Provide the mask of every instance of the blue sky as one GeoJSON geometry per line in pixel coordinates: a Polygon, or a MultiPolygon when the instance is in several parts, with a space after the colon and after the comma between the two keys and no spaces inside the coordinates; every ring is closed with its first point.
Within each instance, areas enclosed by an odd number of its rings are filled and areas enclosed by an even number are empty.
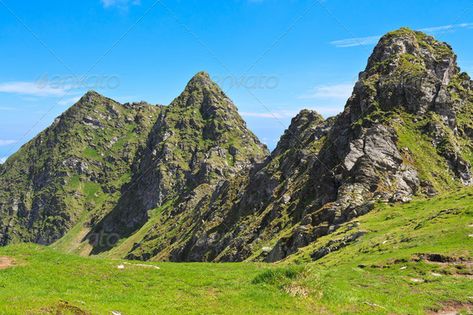
{"type": "Polygon", "coordinates": [[[302,108],[312,108],[327,116],[334,115],[342,110],[359,72],[364,69],[367,59],[380,35],[403,26],[424,30],[451,44],[458,55],[460,65],[465,72],[473,73],[473,3],[469,0],[443,1],[438,0],[382,1],[359,0],[105,0],[35,1],[0,0],[0,160],[10,155],[49,124],[88,90],[92,89],[121,102],[145,100],[154,104],[169,104],[181,91],[189,79],[198,71],[205,70],[216,80],[234,101],[250,128],[272,149],[292,117],[302,108]]]}

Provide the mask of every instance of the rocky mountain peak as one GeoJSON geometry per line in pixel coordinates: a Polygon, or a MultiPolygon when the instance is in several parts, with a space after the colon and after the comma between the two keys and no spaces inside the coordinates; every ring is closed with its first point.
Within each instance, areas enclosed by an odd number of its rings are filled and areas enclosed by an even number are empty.
{"type": "Polygon", "coordinates": [[[458,84],[463,85],[459,68],[456,62],[456,56],[449,45],[436,40],[432,37],[420,32],[402,28],[384,35],[375,48],[369,60],[365,71],[361,73],[347,107],[350,112],[351,122],[370,115],[375,112],[387,112],[401,110],[414,114],[423,115],[430,112],[434,112],[442,116],[445,123],[454,129],[456,106],[455,101],[450,92],[452,85],[458,84]]]}
{"type": "Polygon", "coordinates": [[[213,84],[212,80],[210,76],[207,72],[203,71],[201,71],[194,75],[194,76],[189,82],[188,87],[203,86],[208,86],[213,84]]]}
{"type": "MultiPolygon", "coordinates": [[[[442,66],[448,66],[456,63],[456,56],[453,52],[451,47],[446,43],[441,42],[426,34],[418,31],[414,31],[407,28],[401,28],[401,29],[388,33],[381,38],[369,60],[367,70],[376,69],[380,70],[380,66],[387,73],[396,71],[398,67],[407,66],[406,61],[418,66],[418,70],[425,67],[425,70],[440,70],[436,75],[441,74],[442,66]]],[[[403,71],[408,69],[399,69],[403,71]]]]}
{"type": "Polygon", "coordinates": [[[172,102],[170,106],[175,107],[187,108],[188,107],[199,108],[205,117],[209,112],[213,112],[218,108],[229,111],[236,111],[236,108],[228,97],[214,81],[213,82],[208,73],[204,72],[199,72],[189,81],[181,95],[172,102]]]}
{"type": "MultiPolygon", "coordinates": [[[[149,137],[146,147],[140,153],[131,181],[127,195],[122,198],[111,212],[101,220],[94,232],[117,233],[124,238],[143,226],[149,218],[150,213],[170,202],[177,202],[173,215],[179,212],[191,203],[208,202],[214,188],[223,180],[227,180],[248,169],[255,163],[263,161],[268,154],[267,149],[247,127],[234,104],[205,72],[200,72],[191,79],[181,94],[168,106],[164,108],[149,137]]],[[[95,253],[105,249],[99,244],[94,247],[95,253]]]]}
{"type": "Polygon", "coordinates": [[[325,120],[318,112],[313,110],[303,109],[292,119],[289,128],[285,131],[272,155],[275,156],[291,148],[296,148],[307,147],[307,141],[312,142],[317,138],[326,133],[328,127],[330,129],[329,124],[324,124],[325,120]]]}
{"type": "Polygon", "coordinates": [[[79,106],[87,103],[90,104],[104,101],[109,100],[114,102],[115,104],[116,102],[102,95],[95,91],[91,90],[90,90],[83,95],[76,104],[72,105],[75,106],[79,106]]]}
{"type": "Polygon", "coordinates": [[[290,124],[293,124],[299,121],[304,120],[317,120],[320,122],[324,120],[324,119],[321,114],[320,114],[316,111],[315,110],[303,109],[292,119],[292,123],[290,124]]]}
{"type": "Polygon", "coordinates": [[[90,90],[86,92],[83,97],[104,97],[104,96],[97,92],[98,91],[92,90],[90,90]]]}

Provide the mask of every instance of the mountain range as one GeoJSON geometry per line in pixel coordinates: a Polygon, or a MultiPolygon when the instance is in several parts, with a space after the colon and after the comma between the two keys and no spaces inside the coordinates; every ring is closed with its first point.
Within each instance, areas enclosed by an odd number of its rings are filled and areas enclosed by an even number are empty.
{"type": "MultiPolygon", "coordinates": [[[[371,211],[377,203],[407,203],[418,197],[428,198],[473,184],[473,83],[468,75],[460,70],[452,47],[423,33],[403,28],[384,35],[375,48],[357,82],[343,112],[326,120],[315,111],[303,110],[294,118],[272,153],[247,127],[234,104],[204,71],[196,74],[177,98],[168,106],[134,103],[121,104],[94,92],[88,92],[80,100],[0,166],[0,245],[27,242],[49,245],[67,252],[142,260],[209,262],[262,261],[273,262],[285,259],[322,237],[333,234],[344,224],[371,211]]],[[[311,256],[314,261],[328,255],[332,248],[314,250],[311,256]]],[[[344,242],[344,246],[364,235],[360,230],[344,242]]]]}

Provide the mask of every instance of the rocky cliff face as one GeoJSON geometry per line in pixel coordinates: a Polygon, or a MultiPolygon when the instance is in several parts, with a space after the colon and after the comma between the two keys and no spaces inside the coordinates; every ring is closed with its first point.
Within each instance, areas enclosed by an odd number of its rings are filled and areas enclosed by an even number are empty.
{"type": "Polygon", "coordinates": [[[471,138],[463,131],[469,127],[460,122],[472,117],[471,82],[468,76],[460,72],[456,62],[456,57],[449,46],[419,32],[402,29],[382,37],[370,58],[366,70],[362,72],[343,113],[338,117],[319,154],[319,158],[326,167],[317,166],[311,171],[316,184],[310,188],[312,194],[323,206],[307,216],[292,232],[289,237],[281,238],[266,259],[271,261],[283,258],[318,237],[321,226],[328,227],[328,232],[335,230],[339,224],[370,210],[374,201],[379,200],[387,202],[406,202],[415,194],[433,195],[438,191],[450,189],[461,184],[471,185],[471,138]]]}
{"type": "Polygon", "coordinates": [[[71,232],[61,240],[69,249],[88,248],[77,252],[88,254],[106,253],[115,256],[146,260],[203,261],[281,260],[320,237],[336,231],[340,225],[371,210],[375,202],[407,202],[415,195],[430,196],[472,184],[471,164],[473,160],[473,85],[468,75],[460,72],[452,48],[427,35],[407,29],[401,29],[384,36],[376,47],[341,114],[325,120],[316,112],[305,110],[295,117],[274,151],[269,155],[266,149],[246,127],[233,104],[205,73],[199,73],[190,81],[184,92],[167,107],[153,107],[145,104],[123,105],[90,93],[50,128],[24,147],[1,168],[0,207],[2,214],[3,244],[13,241],[30,241],[49,243],[60,237],[77,222],[84,228],[81,233],[71,232]],[[26,165],[33,165],[24,176],[20,171],[26,165]],[[71,137],[81,140],[70,144],[64,140],[71,137]],[[47,206],[41,198],[48,199],[54,206],[47,206]]]}

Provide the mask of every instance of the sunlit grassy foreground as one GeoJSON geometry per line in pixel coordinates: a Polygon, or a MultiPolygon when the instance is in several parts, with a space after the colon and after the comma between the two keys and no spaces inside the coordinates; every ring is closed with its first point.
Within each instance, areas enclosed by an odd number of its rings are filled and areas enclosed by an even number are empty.
{"type": "Polygon", "coordinates": [[[405,205],[379,206],[371,213],[341,228],[333,235],[322,238],[302,250],[288,261],[273,265],[254,263],[211,264],[145,263],[79,257],[60,253],[49,248],[32,245],[15,245],[0,249],[0,255],[13,258],[14,266],[0,271],[0,314],[113,314],[197,314],[421,314],[449,307],[459,310],[468,308],[473,300],[472,260],[473,242],[473,191],[469,189],[450,196],[427,201],[419,200],[405,205]],[[360,231],[366,233],[360,239],[312,263],[309,256],[320,248],[335,243],[347,236],[360,231]]]}

